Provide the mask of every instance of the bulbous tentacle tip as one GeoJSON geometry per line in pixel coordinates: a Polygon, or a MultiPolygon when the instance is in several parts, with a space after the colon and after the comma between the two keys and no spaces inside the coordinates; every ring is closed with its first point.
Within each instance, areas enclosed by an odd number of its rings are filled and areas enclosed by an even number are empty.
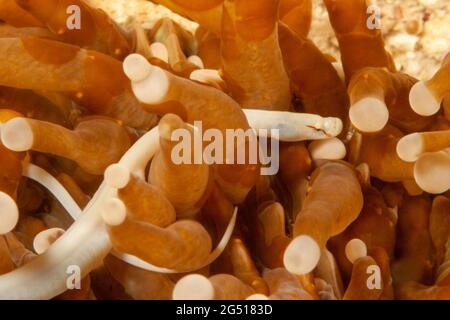
{"type": "Polygon", "coordinates": [[[420,133],[414,133],[409,135],[408,135],[399,140],[396,148],[398,156],[404,161],[409,162],[415,162],[419,157],[422,152],[423,148],[423,144],[420,133]]]}
{"type": "Polygon", "coordinates": [[[130,180],[131,174],[128,168],[120,164],[113,164],[108,167],[105,172],[104,176],[104,180],[107,185],[113,188],[120,189],[121,189],[127,186],[130,180]]]}
{"type": "Polygon", "coordinates": [[[353,264],[354,262],[360,258],[367,256],[367,247],[365,243],[362,240],[358,239],[352,239],[352,240],[348,242],[345,248],[345,251],[347,259],[353,264]]]}
{"type": "Polygon", "coordinates": [[[440,194],[445,192],[450,189],[450,148],[439,152],[427,153],[419,157],[414,167],[414,177],[417,184],[423,191],[433,194],[440,194]]]}
{"type": "Polygon", "coordinates": [[[269,299],[266,295],[260,294],[253,294],[246,298],[246,300],[261,301],[265,300],[269,300],[269,299]]]}
{"type": "Polygon", "coordinates": [[[156,104],[161,103],[168,93],[170,85],[170,80],[165,71],[158,67],[152,65],[142,56],[138,54],[133,54],[128,56],[123,63],[123,68],[125,73],[132,82],[132,90],[135,96],[141,103],[150,104],[156,104]]]}
{"type": "Polygon", "coordinates": [[[205,67],[203,61],[200,57],[196,55],[192,55],[193,56],[189,56],[187,59],[189,62],[201,69],[205,69],[203,68],[205,67]]]}
{"type": "Polygon", "coordinates": [[[199,69],[192,71],[189,77],[191,81],[192,80],[195,81],[212,86],[218,89],[223,91],[226,89],[226,85],[220,74],[220,70],[208,69],[199,69]]]}
{"type": "Polygon", "coordinates": [[[12,197],[5,193],[0,191],[0,235],[2,235],[10,232],[14,229],[18,222],[19,216],[19,211],[16,203],[12,197]]]}
{"type": "Polygon", "coordinates": [[[330,139],[313,141],[308,148],[310,152],[311,156],[314,160],[340,160],[345,158],[347,152],[346,148],[344,144],[340,139],[336,138],[332,138],[330,139]]]}
{"type": "Polygon", "coordinates": [[[25,118],[15,118],[3,124],[1,132],[1,140],[4,146],[9,149],[16,152],[21,152],[30,150],[32,148],[33,144],[34,137],[32,129],[29,124],[25,118]]]}
{"type": "Polygon", "coordinates": [[[45,230],[36,235],[33,241],[33,247],[36,253],[40,255],[46,252],[51,245],[66,232],[64,230],[60,228],[50,228],[52,229],[45,230]]]}
{"type": "Polygon", "coordinates": [[[368,133],[377,132],[381,130],[385,127],[388,122],[389,118],[389,112],[385,102],[375,97],[367,97],[360,100],[351,106],[349,114],[352,123],[359,131],[368,133]]]}
{"type": "Polygon", "coordinates": [[[290,273],[298,275],[303,275],[312,272],[319,262],[321,251],[319,246],[315,240],[309,236],[305,235],[302,235],[295,238],[289,245],[286,249],[283,259],[284,265],[285,267],[290,273]]]}
{"type": "Polygon", "coordinates": [[[424,116],[431,116],[437,113],[440,109],[441,102],[435,97],[424,81],[420,81],[414,85],[411,89],[409,98],[410,104],[413,110],[418,114],[424,116]]]}
{"type": "Polygon", "coordinates": [[[122,224],[126,219],[127,211],[125,204],[119,199],[115,198],[111,198],[106,201],[102,212],[102,216],[103,220],[107,225],[112,226],[118,226],[122,224]]]}
{"type": "Polygon", "coordinates": [[[160,42],[155,42],[150,45],[150,49],[152,56],[161,60],[167,63],[169,63],[169,55],[167,47],[162,43],[160,42]]]}
{"type": "Polygon", "coordinates": [[[324,118],[323,129],[325,132],[329,137],[333,137],[337,136],[342,133],[343,127],[343,123],[341,119],[335,117],[332,117],[328,118],[324,118]]]}
{"type": "Polygon", "coordinates": [[[127,56],[123,63],[123,69],[127,77],[132,81],[137,82],[142,81],[147,78],[150,74],[152,70],[152,66],[145,57],[139,54],[132,54],[127,56]]]}
{"type": "Polygon", "coordinates": [[[174,288],[172,295],[173,300],[210,300],[214,299],[214,288],[212,284],[209,279],[201,275],[197,274],[192,274],[184,277],[177,282],[174,288]]]}

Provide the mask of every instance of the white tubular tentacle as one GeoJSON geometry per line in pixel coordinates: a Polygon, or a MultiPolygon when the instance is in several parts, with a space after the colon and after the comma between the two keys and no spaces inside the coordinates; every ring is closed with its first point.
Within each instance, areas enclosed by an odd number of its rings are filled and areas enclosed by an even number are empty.
{"type": "Polygon", "coordinates": [[[107,188],[101,188],[98,192],[100,193],[99,200],[91,205],[90,210],[87,210],[78,221],[74,223],[68,231],[50,247],[48,251],[22,267],[4,275],[0,276],[0,299],[24,300],[33,299],[50,299],[59,294],[63,293],[68,289],[66,283],[68,276],[67,271],[70,266],[77,266],[80,268],[82,277],[86,276],[111,250],[111,244],[105,229],[100,215],[102,200],[109,195],[107,188]]]}
{"type": "MultiPolygon", "coordinates": [[[[75,265],[81,269],[81,277],[88,275],[103,259],[112,249],[112,245],[108,236],[102,216],[107,201],[117,196],[117,189],[103,182],[91,200],[82,212],[67,192],[56,179],[37,166],[26,164],[24,170],[27,177],[38,181],[51,191],[74,218],[81,216],[46,252],[24,266],[0,277],[0,299],[50,299],[67,290],[68,268],[75,265]]],[[[319,140],[334,137],[340,134],[343,128],[342,121],[337,118],[323,118],[317,115],[257,110],[244,110],[251,127],[257,131],[266,132],[270,137],[270,129],[279,129],[279,140],[286,141],[319,140]]],[[[138,140],[126,153],[117,164],[145,180],[145,167],[159,148],[159,137],[158,128],[154,128],[138,140]]],[[[148,68],[140,69],[136,67],[142,65],[141,56],[132,54],[126,61],[134,63],[125,63],[125,72],[133,81],[142,81],[153,69],[151,65],[144,64],[148,68]]],[[[236,210],[229,226],[217,248],[210,255],[207,264],[215,260],[227,244],[235,225],[236,215],[236,210]]],[[[120,254],[119,256],[129,263],[144,269],[161,272],[180,272],[173,270],[159,268],[146,263],[135,257],[120,254]]],[[[164,91],[160,85],[157,91],[164,91]]]]}
{"type": "MultiPolygon", "coordinates": [[[[261,136],[270,136],[272,129],[280,130],[278,140],[285,141],[320,140],[334,137],[339,135],[343,128],[343,122],[338,118],[324,118],[319,115],[289,112],[281,112],[261,110],[245,109],[244,112],[251,127],[261,136]]],[[[167,92],[169,85],[167,77],[162,69],[152,65],[142,56],[138,54],[131,54],[125,60],[123,64],[125,73],[132,82],[132,86],[134,94],[141,102],[149,104],[155,104],[160,103],[163,97],[167,92]]]]}
{"type": "Polygon", "coordinates": [[[227,245],[232,235],[236,223],[237,213],[237,207],[236,207],[233,215],[223,236],[221,240],[214,251],[210,254],[208,258],[203,264],[192,269],[176,270],[158,267],[140,259],[132,255],[120,253],[113,251],[112,254],[118,258],[136,267],[149,271],[168,274],[193,272],[194,271],[202,268],[210,264],[220,256],[227,245]]]}
{"type": "MultiPolygon", "coordinates": [[[[106,201],[117,194],[117,190],[102,184],[92,199],[83,211],[81,216],[67,231],[64,235],[60,238],[43,254],[24,266],[9,273],[0,276],[0,299],[24,300],[31,299],[50,299],[68,290],[66,282],[70,274],[66,273],[70,266],[76,266],[80,268],[82,277],[84,277],[94,269],[111,250],[112,246],[101,215],[106,201]]],[[[146,164],[152,157],[159,147],[158,132],[156,128],[146,134],[132,146],[118,163],[127,167],[132,172],[143,172],[146,164]]]]}
{"type": "Polygon", "coordinates": [[[64,208],[71,216],[76,221],[81,215],[82,211],[67,191],[59,182],[59,181],[46,171],[43,169],[33,164],[29,163],[23,163],[23,176],[27,177],[39,183],[46,188],[59,200],[61,204],[64,208]]]}
{"type": "MultiPolygon", "coordinates": [[[[69,267],[76,266],[80,268],[82,278],[90,273],[103,259],[110,252],[117,257],[134,266],[150,271],[164,273],[171,273],[190,272],[196,270],[175,270],[157,267],[131,255],[119,253],[112,251],[112,246],[103,221],[102,215],[109,200],[117,198],[117,189],[104,182],[82,212],[75,202],[64,188],[57,180],[44,170],[32,164],[24,164],[24,171],[26,176],[39,182],[52,192],[74,219],[79,218],[64,235],[60,238],[43,254],[21,268],[0,277],[0,299],[11,299],[15,300],[32,299],[49,299],[68,290],[66,282],[69,275],[67,271],[69,267]]],[[[142,137],[136,144],[132,146],[117,165],[143,177],[144,168],[159,148],[159,137],[157,127],[142,137]]],[[[235,226],[237,214],[236,207],[232,218],[219,244],[202,266],[194,269],[199,269],[211,263],[221,254],[228,243],[235,226]]]]}
{"type": "Polygon", "coordinates": [[[279,140],[291,142],[296,141],[329,139],[340,134],[343,127],[342,121],[338,118],[324,118],[318,115],[310,114],[287,112],[267,111],[263,110],[243,109],[244,112],[251,127],[261,136],[270,135],[272,129],[279,130],[279,140]]]}

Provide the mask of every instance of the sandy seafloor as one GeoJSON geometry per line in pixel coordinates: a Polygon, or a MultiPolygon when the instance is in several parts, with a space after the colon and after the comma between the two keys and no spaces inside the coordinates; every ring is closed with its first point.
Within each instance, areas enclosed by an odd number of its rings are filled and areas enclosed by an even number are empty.
{"type": "MultiPolygon", "coordinates": [[[[382,26],[387,48],[394,55],[398,69],[422,80],[430,78],[437,70],[443,57],[450,51],[450,0],[376,0],[376,4],[382,9],[382,26]]],[[[93,4],[105,10],[117,21],[126,27],[131,25],[135,20],[140,23],[146,28],[150,28],[159,18],[169,16],[191,31],[195,30],[196,24],[175,15],[165,8],[144,0],[88,0],[93,4]]],[[[318,46],[324,52],[339,58],[338,46],[327,17],[327,13],[321,0],[314,0],[314,22],[309,36],[318,46]]]]}

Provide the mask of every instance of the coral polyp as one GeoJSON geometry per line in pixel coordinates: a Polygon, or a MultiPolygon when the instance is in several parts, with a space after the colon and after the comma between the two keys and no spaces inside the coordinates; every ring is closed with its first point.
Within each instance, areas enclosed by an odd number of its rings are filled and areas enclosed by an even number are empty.
{"type": "Polygon", "coordinates": [[[386,48],[381,29],[373,26],[368,0],[323,0],[341,53],[338,59],[322,51],[309,36],[315,2],[310,0],[152,0],[197,24],[194,32],[169,17],[159,18],[151,25],[134,22],[126,27],[86,0],[0,0],[0,299],[74,299],[331,300],[450,299],[450,122],[449,111],[450,77],[449,56],[431,79],[417,79],[395,66],[395,57],[386,48]]]}

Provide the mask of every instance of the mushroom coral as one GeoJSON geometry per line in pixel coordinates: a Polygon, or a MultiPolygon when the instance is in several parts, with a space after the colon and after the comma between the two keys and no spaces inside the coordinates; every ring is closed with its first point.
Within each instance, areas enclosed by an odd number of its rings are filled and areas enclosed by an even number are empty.
{"type": "Polygon", "coordinates": [[[312,0],[153,0],[200,24],[194,35],[169,18],[160,19],[149,29],[134,23],[127,31],[101,10],[82,0],[0,0],[0,299],[98,299],[313,300],[448,299],[450,152],[448,87],[449,57],[431,80],[423,82],[398,71],[384,45],[381,31],[366,26],[368,3],[363,0],[324,0],[339,44],[345,80],[327,55],[308,37],[312,16],[312,0]],[[71,7],[81,10],[81,30],[75,30],[66,23],[71,7]],[[79,273],[75,283],[67,281],[71,273],[79,273]]]}

